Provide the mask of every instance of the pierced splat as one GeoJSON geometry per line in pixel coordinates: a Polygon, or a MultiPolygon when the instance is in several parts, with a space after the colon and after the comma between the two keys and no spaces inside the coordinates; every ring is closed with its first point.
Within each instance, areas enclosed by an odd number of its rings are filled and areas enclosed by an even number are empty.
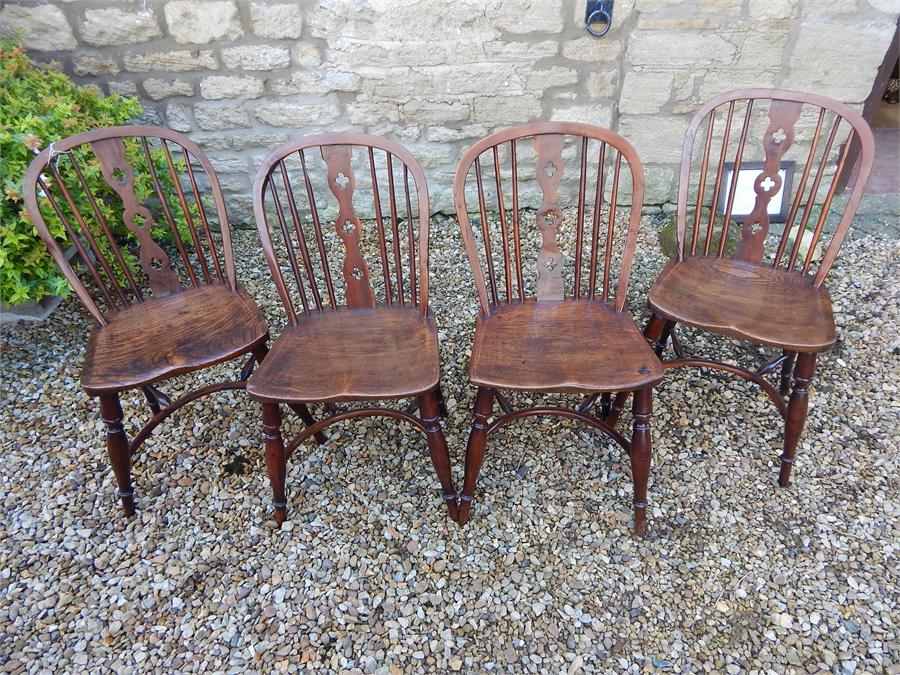
{"type": "Polygon", "coordinates": [[[161,247],[152,239],[151,230],[154,224],[153,216],[149,209],[139,202],[134,191],[134,171],[126,159],[124,143],[121,138],[108,138],[92,142],[91,146],[100,163],[105,180],[121,199],[124,207],[124,224],[138,238],[140,253],[139,258],[141,266],[148,279],[150,287],[155,296],[164,296],[179,292],[182,287],[177,275],[172,268],[169,257],[161,247]]]}
{"type": "Polygon", "coordinates": [[[802,103],[780,100],[772,100],[768,113],[770,121],[764,135],[765,162],[763,171],[758,175],[754,183],[754,190],[757,195],[753,211],[745,218],[742,228],[742,237],[735,254],[735,258],[760,264],[764,253],[764,244],[769,228],[768,206],[772,198],[778,194],[782,187],[782,180],[779,171],[782,159],[791,146],[794,139],[794,128],[802,109],[802,103]]]}
{"type": "Polygon", "coordinates": [[[537,224],[542,236],[542,246],[537,258],[537,300],[564,300],[564,285],[562,273],[562,257],[557,239],[559,227],[563,219],[562,211],[558,203],[558,189],[563,176],[563,167],[562,152],[564,145],[564,136],[556,134],[535,135],[533,141],[537,156],[536,163],[536,176],[542,192],[542,204],[536,215],[537,224]]]}
{"type": "Polygon", "coordinates": [[[375,295],[369,279],[369,271],[359,249],[360,221],[355,213],[352,200],[356,180],[350,164],[352,157],[352,147],[348,145],[331,145],[321,147],[321,153],[328,169],[328,184],[339,204],[339,211],[336,221],[336,232],[343,242],[345,253],[342,270],[346,288],[346,303],[349,308],[375,307],[375,295]]]}

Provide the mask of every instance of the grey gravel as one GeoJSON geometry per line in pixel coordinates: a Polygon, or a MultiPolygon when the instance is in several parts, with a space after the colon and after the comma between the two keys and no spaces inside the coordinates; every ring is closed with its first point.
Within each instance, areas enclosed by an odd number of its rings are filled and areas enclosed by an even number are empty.
{"type": "MultiPolygon", "coordinates": [[[[629,532],[631,486],[627,458],[603,437],[567,421],[537,418],[511,425],[491,439],[471,523],[464,529],[447,520],[421,436],[385,420],[356,421],[332,427],[326,446],[304,446],[289,463],[290,523],[279,531],[271,520],[258,409],[240,394],[228,392],[187,407],[158,430],[135,464],[139,516],[120,518],[96,403],[78,389],[78,373],[90,321],[72,298],[44,324],[4,326],[0,533],[0,667],[9,672],[295,672],[300,669],[376,673],[425,672],[900,672],[897,479],[900,366],[900,247],[895,240],[870,236],[848,240],[828,281],[838,322],[839,344],[822,358],[791,488],[776,487],[780,421],[762,395],[740,381],[700,370],[672,373],[656,394],[648,535],[636,540],[629,532]],[[236,476],[221,469],[237,453],[249,460],[248,472],[236,476]]],[[[464,379],[476,305],[455,222],[438,217],[433,225],[432,304],[440,325],[444,386],[451,414],[445,425],[458,485],[474,392],[464,379]]],[[[279,328],[280,313],[253,231],[236,233],[240,277],[279,328]]],[[[631,309],[640,321],[646,290],[664,263],[646,218],[632,284],[631,309]]],[[[684,330],[680,333],[689,351],[759,364],[765,351],[684,330]]],[[[166,386],[166,392],[236,375],[240,365],[224,365],[166,386]]],[[[139,396],[127,396],[126,417],[147,414],[139,396]]]]}

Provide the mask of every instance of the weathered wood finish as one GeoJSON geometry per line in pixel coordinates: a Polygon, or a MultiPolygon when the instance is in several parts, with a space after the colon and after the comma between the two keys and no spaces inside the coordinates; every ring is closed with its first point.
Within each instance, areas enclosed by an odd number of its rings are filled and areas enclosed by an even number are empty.
{"type": "Polygon", "coordinates": [[[251,396],[263,403],[266,453],[276,519],[280,524],[286,517],[286,460],[296,447],[331,424],[358,417],[384,416],[408,423],[425,434],[430,455],[451,519],[457,519],[457,497],[450,471],[449,453],[440,425],[438,338],[436,325],[428,309],[428,265],[429,211],[427,186],[422,169],[410,153],[392,141],[364,134],[345,133],[309,136],[294,140],[271,152],[257,172],[254,188],[254,210],[263,250],[289,323],[246,386],[251,396]],[[371,282],[371,270],[358,245],[364,224],[357,215],[353,199],[361,199],[352,159],[367,160],[379,255],[371,264],[380,271],[384,286],[383,301],[379,302],[371,282]],[[277,404],[324,403],[327,415],[285,444],[280,431],[277,404]],[[335,222],[324,222],[319,207],[325,201],[308,160],[318,151],[325,163],[328,189],[339,205],[335,222]],[[335,284],[329,267],[325,232],[332,226],[343,245],[342,271],[344,303],[340,302],[340,284],[335,284]],[[334,403],[414,398],[414,405],[408,411],[371,407],[339,410],[334,403]],[[294,193],[287,160],[299,156],[303,194],[294,193]],[[387,177],[380,184],[375,155],[383,156],[387,177]],[[286,259],[291,278],[285,279],[278,255],[286,259]],[[413,214],[411,188],[415,190],[418,210],[413,214]],[[313,226],[310,242],[303,229],[313,226]],[[406,251],[401,245],[401,233],[407,238],[406,251]],[[387,186],[387,201],[380,186],[387,186]],[[403,178],[398,187],[396,173],[403,178]]]}
{"type": "Polygon", "coordinates": [[[125,515],[134,515],[135,503],[131,479],[131,461],[152,431],[175,411],[202,396],[224,390],[245,388],[244,381],[218,383],[201,387],[172,400],[154,384],[256,351],[263,356],[269,329],[251,298],[237,284],[225,205],[214,170],[200,148],[187,138],[166,128],[131,126],[96,130],[57,141],[34,158],[25,177],[25,203],[32,221],[57,264],[96,323],[86,348],[80,384],[89,395],[99,396],[101,414],[107,429],[107,449],[125,515]],[[105,218],[102,199],[90,191],[83,164],[93,154],[105,180],[123,204],[124,225],[136,236],[140,270],[129,268],[123,247],[105,218]],[[131,389],[142,389],[152,416],[130,443],[125,432],[119,393],[131,389]],[[134,188],[138,168],[130,163],[141,158],[153,189],[147,204],[140,201],[134,188]],[[200,193],[199,170],[203,170],[217,213],[212,223],[200,193]],[[162,222],[173,236],[169,252],[153,239],[151,228],[162,222]],[[61,221],[66,237],[59,242],[52,234],[43,214],[52,213],[61,221]],[[68,244],[76,247],[84,280],[62,252],[68,244]],[[185,238],[180,235],[175,220],[179,207],[187,230],[185,238]],[[163,214],[155,217],[149,202],[163,214]],[[126,153],[126,140],[131,144],[132,154],[126,153]],[[86,213],[79,211],[78,204],[86,204],[86,213]],[[213,236],[212,224],[217,225],[217,237],[213,236]]]}
{"type": "MultiPolygon", "coordinates": [[[[779,350],[780,355],[755,371],[710,359],[678,357],[665,363],[666,368],[703,367],[730,373],[760,386],[786,420],[779,485],[787,485],[808,408],[808,393],[818,352],[827,351],[837,340],[830,298],[822,284],[852,221],[873,162],[874,148],[871,130],[859,115],[842,103],[820,96],[784,90],[755,89],[733,91],[714,98],[697,112],[689,127],[684,145],[677,209],[678,257],[668,264],[650,290],[648,303],[653,314],[644,334],[660,355],[677,322],[779,350]],[[733,259],[724,254],[727,226],[732,204],[729,198],[718,252],[710,249],[716,204],[723,178],[729,134],[724,132],[715,180],[704,249],[697,248],[704,194],[717,111],[727,105],[726,130],[730,127],[736,106],[743,102],[746,115],[735,158],[735,169],[739,169],[747,134],[747,122],[754,107],[769,103],[767,127],[763,133],[764,168],[754,183],[755,207],[743,224],[741,238],[733,259]],[[795,140],[795,125],[805,109],[817,121],[789,208],[785,228],[770,259],[765,258],[764,242],[769,230],[768,204],[783,187],[777,169],[795,140]],[[818,269],[811,264],[842,175],[853,168],[847,161],[847,149],[854,144],[860,148],[858,177],[818,269]],[[691,169],[696,134],[701,127],[706,129],[695,200],[691,200],[691,169]],[[842,125],[850,131],[842,150],[835,143],[842,125]],[[822,210],[809,231],[814,204],[822,196],[822,210]],[[803,231],[811,234],[806,255],[800,256],[803,231]],[[696,205],[692,226],[686,220],[688,205],[696,205]],[[788,402],[784,401],[792,374],[795,386],[788,402]],[[778,387],[764,378],[777,373],[778,387]]],[[[614,426],[629,394],[620,391],[605,420],[614,426]]],[[[732,177],[730,197],[734,197],[735,171],[732,177]]]]}
{"type": "Polygon", "coordinates": [[[651,388],[662,379],[665,370],[624,309],[643,198],[643,169],[628,141],[607,130],[581,124],[559,122],[524,125],[496,133],[475,143],[461,158],[454,181],[455,205],[481,308],[476,327],[469,373],[470,381],[478,387],[473,424],[466,450],[465,476],[459,511],[460,525],[468,521],[478,473],[483,463],[489,433],[517,419],[537,415],[555,415],[577,420],[608,434],[631,455],[635,485],[635,532],[644,530],[650,451],[651,388]],[[541,234],[534,297],[529,297],[524,277],[523,243],[534,234],[525,231],[520,211],[518,142],[530,140],[536,150],[535,175],[542,201],[535,215],[535,229],[541,234]],[[573,291],[567,295],[559,237],[566,220],[558,191],[566,170],[563,159],[566,137],[571,137],[578,152],[578,198],[576,202],[573,291]],[[602,393],[638,390],[640,420],[633,443],[587,411],[602,393]],[[558,393],[585,393],[589,399],[576,410],[554,407],[537,407],[514,410],[501,393],[502,389],[558,393]],[[616,289],[611,271],[617,209],[623,188],[623,162],[631,175],[631,208],[616,289]],[[488,224],[483,157],[493,161],[493,188],[497,196],[502,261],[495,264],[488,224]],[[510,181],[502,180],[498,150],[508,147],[510,181]],[[467,203],[466,185],[474,172],[477,210],[467,203]],[[479,213],[482,240],[480,249],[468,215],[479,213]],[[596,157],[588,153],[590,140],[601,141],[596,157]],[[584,221],[593,200],[593,225],[587,229],[584,221]],[[491,421],[494,398],[499,402],[502,413],[491,421]],[[590,177],[588,167],[597,166],[596,176],[590,177]],[[504,182],[509,184],[509,198],[503,193],[504,182]],[[604,197],[607,184],[611,186],[609,201],[604,197]],[[512,204],[512,211],[507,215],[505,205],[512,204]],[[607,220],[600,223],[605,206],[607,220]]]}

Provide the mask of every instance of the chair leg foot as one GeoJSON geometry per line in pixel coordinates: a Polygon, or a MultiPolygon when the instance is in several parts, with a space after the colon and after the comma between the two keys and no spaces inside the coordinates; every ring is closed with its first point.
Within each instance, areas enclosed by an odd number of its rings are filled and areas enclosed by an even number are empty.
{"type": "Polygon", "coordinates": [[[124,515],[129,517],[134,515],[136,510],[133,487],[131,481],[131,467],[129,443],[123,425],[123,414],[118,393],[100,396],[100,408],[102,417],[106,427],[107,454],[118,485],[117,496],[120,498],[124,515]]]}
{"type": "Polygon", "coordinates": [[[278,403],[263,403],[262,408],[267,470],[273,495],[273,503],[275,520],[280,525],[286,520],[287,502],[285,491],[286,475],[286,455],[280,429],[282,420],[278,403]]]}
{"type": "Polygon", "coordinates": [[[428,448],[432,463],[439,479],[442,489],[442,495],[447,507],[449,516],[453,521],[458,521],[457,496],[451,473],[449,453],[444,435],[440,425],[440,411],[436,392],[432,391],[418,397],[418,405],[421,417],[424,424],[428,448]]]}
{"type": "Polygon", "coordinates": [[[650,423],[652,412],[652,388],[634,391],[633,414],[634,421],[633,426],[631,459],[634,495],[633,507],[634,511],[634,534],[639,536],[645,533],[646,524],[647,491],[651,460],[651,438],[650,423]]]}
{"type": "Polygon", "coordinates": [[[487,423],[493,408],[494,392],[490,388],[479,387],[476,397],[473,426],[468,439],[466,450],[464,483],[459,505],[459,525],[465,525],[468,521],[478,475],[483,463],[487,438],[487,423]]]}
{"type": "Polygon", "coordinates": [[[793,371],[794,385],[788,405],[785,426],[784,444],[779,475],[779,486],[784,487],[789,486],[792,467],[794,463],[796,450],[803,430],[808,411],[808,403],[809,387],[813,377],[816,359],[816,353],[799,353],[793,371]]]}

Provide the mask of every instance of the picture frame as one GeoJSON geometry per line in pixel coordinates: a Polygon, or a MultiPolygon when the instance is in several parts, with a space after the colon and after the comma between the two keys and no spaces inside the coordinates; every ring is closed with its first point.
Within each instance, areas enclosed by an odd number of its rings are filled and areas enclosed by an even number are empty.
{"type": "MultiPolygon", "coordinates": [[[[753,210],[757,196],[753,186],[757,176],[764,170],[765,162],[742,162],[735,190],[735,198],[732,207],[731,219],[741,224],[753,210]]],[[[785,161],[780,164],[779,173],[782,179],[782,186],[778,193],[773,196],[768,206],[768,214],[770,223],[782,223],[786,222],[791,202],[795,161],[785,161]]],[[[727,161],[724,165],[722,184],[724,188],[720,194],[716,209],[719,213],[724,214],[727,207],[728,196],[735,164],[727,161]]]]}

